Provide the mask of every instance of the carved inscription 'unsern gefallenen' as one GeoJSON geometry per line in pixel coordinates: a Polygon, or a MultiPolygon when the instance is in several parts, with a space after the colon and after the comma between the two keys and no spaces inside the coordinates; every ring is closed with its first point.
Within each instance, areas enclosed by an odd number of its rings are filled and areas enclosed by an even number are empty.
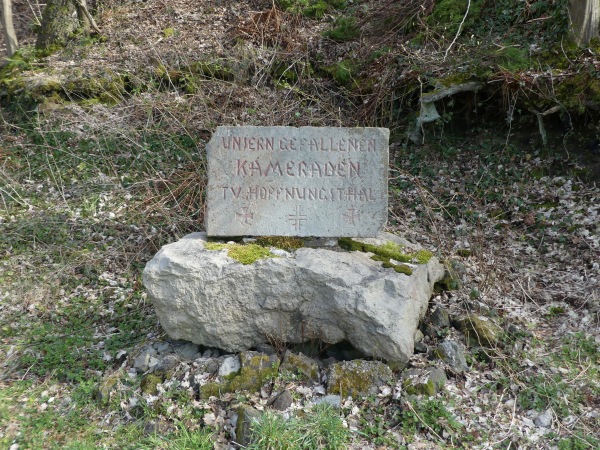
{"type": "Polygon", "coordinates": [[[208,146],[209,178],[207,197],[207,231],[209,235],[222,236],[244,235],[365,236],[375,235],[387,220],[387,171],[389,130],[380,128],[252,127],[219,127],[208,146]]]}

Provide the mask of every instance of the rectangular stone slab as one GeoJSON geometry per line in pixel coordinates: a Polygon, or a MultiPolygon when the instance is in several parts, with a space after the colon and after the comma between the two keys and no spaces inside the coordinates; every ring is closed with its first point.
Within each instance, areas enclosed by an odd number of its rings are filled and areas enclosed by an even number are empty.
{"type": "Polygon", "coordinates": [[[384,128],[287,127],[218,127],[207,147],[208,161],[208,178],[206,228],[208,236],[277,235],[281,236],[354,237],[374,237],[387,221],[388,150],[389,130],[384,128]]]}

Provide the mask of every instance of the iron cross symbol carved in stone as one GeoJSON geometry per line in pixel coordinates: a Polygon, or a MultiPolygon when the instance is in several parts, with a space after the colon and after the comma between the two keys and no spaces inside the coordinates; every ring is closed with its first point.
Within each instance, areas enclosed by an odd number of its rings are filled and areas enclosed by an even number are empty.
{"type": "Polygon", "coordinates": [[[306,222],[306,215],[302,213],[302,207],[298,205],[297,205],[294,213],[288,215],[288,220],[294,228],[295,232],[300,230],[303,223],[304,222],[306,222]]]}
{"type": "Polygon", "coordinates": [[[247,225],[251,225],[254,218],[254,214],[253,212],[249,212],[249,208],[247,207],[242,207],[242,212],[236,212],[236,216],[239,220],[240,218],[241,223],[247,225]]]}
{"type": "Polygon", "coordinates": [[[354,208],[347,208],[347,212],[342,214],[348,223],[355,225],[355,222],[360,220],[360,212],[354,208]]]}

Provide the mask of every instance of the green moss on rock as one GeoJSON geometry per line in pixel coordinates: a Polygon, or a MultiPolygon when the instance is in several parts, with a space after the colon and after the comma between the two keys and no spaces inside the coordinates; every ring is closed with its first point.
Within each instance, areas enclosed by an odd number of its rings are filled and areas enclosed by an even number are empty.
{"type": "Polygon", "coordinates": [[[380,386],[387,384],[391,380],[392,374],[391,369],[384,363],[377,361],[354,360],[336,363],[330,366],[328,372],[328,381],[327,385],[329,394],[338,394],[342,396],[350,395],[355,398],[363,396],[378,394],[380,386]]]}
{"type": "Polygon", "coordinates": [[[229,392],[227,389],[227,383],[210,382],[200,386],[199,391],[199,397],[202,399],[207,399],[211,397],[219,397],[223,393],[229,392]]]}
{"type": "Polygon", "coordinates": [[[248,391],[252,392],[259,391],[264,384],[277,376],[280,362],[278,358],[274,355],[268,355],[256,352],[242,352],[240,355],[240,361],[242,367],[240,371],[223,378],[222,382],[210,382],[199,387],[199,398],[206,399],[212,396],[218,397],[222,394],[241,391],[248,391]]]}
{"type": "Polygon", "coordinates": [[[317,362],[301,353],[298,354],[287,351],[285,355],[283,363],[281,364],[280,373],[284,375],[290,375],[297,379],[310,382],[314,382],[318,381],[318,372],[319,368],[317,362]]]}
{"type": "Polygon", "coordinates": [[[276,377],[278,372],[280,361],[275,355],[270,355],[254,352],[243,352],[239,355],[242,367],[240,373],[229,381],[228,388],[231,392],[238,391],[258,391],[268,380],[276,377]]]}
{"type": "Polygon", "coordinates": [[[349,251],[357,251],[374,253],[371,259],[382,262],[382,267],[392,269],[399,273],[402,273],[409,276],[414,272],[408,265],[402,264],[397,264],[397,262],[410,262],[418,264],[427,264],[433,255],[432,253],[426,250],[419,250],[415,252],[406,253],[402,245],[392,242],[388,242],[382,245],[375,245],[356,241],[350,238],[339,238],[338,245],[342,248],[349,251]]]}
{"type": "Polygon", "coordinates": [[[156,395],[158,393],[158,389],[157,385],[163,382],[162,376],[155,374],[147,374],[142,378],[140,386],[143,393],[152,395],[156,395]]]}
{"type": "Polygon", "coordinates": [[[436,395],[445,384],[447,380],[444,370],[439,368],[432,368],[425,371],[421,369],[410,369],[403,374],[402,388],[408,395],[417,395],[432,396],[436,395]]]}
{"type": "Polygon", "coordinates": [[[456,328],[464,334],[470,346],[478,346],[493,347],[498,343],[502,334],[502,328],[495,324],[491,319],[481,316],[471,314],[457,319],[452,323],[456,328]]]}
{"type": "Polygon", "coordinates": [[[382,267],[385,268],[390,268],[397,272],[397,273],[401,273],[406,275],[409,276],[413,274],[413,273],[412,269],[408,266],[404,264],[395,264],[388,261],[384,262],[383,261],[382,267]]]}
{"type": "Polygon", "coordinates": [[[109,405],[111,393],[115,390],[117,386],[122,373],[120,370],[111,374],[106,377],[101,381],[95,394],[100,402],[103,406],[109,405]]]}
{"type": "Polygon", "coordinates": [[[260,259],[276,257],[276,255],[272,254],[269,249],[257,244],[235,244],[237,243],[229,244],[209,242],[204,244],[204,248],[208,250],[219,250],[227,249],[228,255],[231,258],[245,265],[251,264],[260,259]]]}
{"type": "Polygon", "coordinates": [[[300,238],[295,237],[281,236],[265,236],[257,238],[256,243],[264,247],[273,247],[285,250],[292,250],[304,247],[304,240],[300,238]]]}
{"type": "Polygon", "coordinates": [[[419,264],[427,264],[433,255],[432,253],[426,250],[421,250],[414,252],[405,253],[404,246],[393,242],[388,242],[379,246],[371,244],[359,242],[349,238],[340,238],[338,241],[338,245],[342,248],[349,251],[354,251],[369,252],[382,258],[388,259],[392,259],[399,262],[415,262],[419,264]]]}

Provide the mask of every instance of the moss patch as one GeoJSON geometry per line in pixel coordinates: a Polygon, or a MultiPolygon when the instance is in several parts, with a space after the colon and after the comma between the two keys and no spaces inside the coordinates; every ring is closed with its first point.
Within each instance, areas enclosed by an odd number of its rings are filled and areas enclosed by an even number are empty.
{"type": "Polygon", "coordinates": [[[465,335],[467,342],[470,346],[475,346],[479,345],[487,347],[494,347],[498,342],[502,334],[503,330],[490,319],[472,314],[467,316],[458,318],[453,323],[454,326],[465,335]]]}
{"type": "Polygon", "coordinates": [[[383,261],[382,266],[384,268],[389,268],[394,269],[397,273],[401,273],[409,276],[413,273],[412,269],[408,266],[404,264],[395,264],[389,261],[383,261]]]}
{"type": "Polygon", "coordinates": [[[229,257],[245,265],[251,264],[260,259],[277,257],[271,253],[269,249],[257,244],[229,244],[208,242],[204,244],[204,248],[208,250],[219,250],[227,249],[229,257]]]}
{"type": "Polygon", "coordinates": [[[392,376],[391,369],[383,363],[378,361],[353,360],[334,364],[329,368],[328,377],[328,393],[345,396],[349,395],[355,398],[372,394],[377,394],[380,386],[388,383],[392,376]]]}
{"type": "Polygon", "coordinates": [[[232,374],[224,378],[223,382],[211,382],[201,386],[199,389],[199,394],[200,398],[206,399],[212,396],[218,397],[223,394],[239,391],[259,391],[264,384],[277,376],[280,363],[279,359],[275,356],[250,351],[240,353],[240,358],[242,367],[240,372],[232,374]]]}
{"type": "Polygon", "coordinates": [[[231,379],[228,384],[228,388],[231,392],[240,391],[258,391],[266,381],[277,376],[280,362],[276,356],[271,356],[255,352],[241,352],[240,357],[242,367],[240,374],[231,379]]]}
{"type": "Polygon", "coordinates": [[[426,250],[421,250],[414,252],[405,253],[402,245],[392,242],[388,242],[380,246],[359,242],[349,238],[339,238],[338,245],[342,248],[349,251],[354,251],[369,252],[374,254],[371,259],[382,262],[382,267],[394,269],[396,272],[408,275],[412,275],[413,271],[410,267],[404,264],[398,264],[395,262],[410,262],[418,264],[427,264],[433,255],[432,253],[426,250]]]}
{"type": "Polygon", "coordinates": [[[154,395],[158,394],[158,387],[157,389],[158,384],[162,383],[163,381],[162,377],[158,375],[154,374],[147,374],[142,380],[140,385],[142,392],[147,394],[154,395]]]}
{"type": "Polygon", "coordinates": [[[304,247],[304,242],[302,239],[294,237],[276,236],[266,236],[257,238],[256,243],[261,246],[266,247],[274,247],[285,250],[291,250],[300,248],[304,247]]]}
{"type": "Polygon", "coordinates": [[[308,357],[301,353],[297,354],[287,351],[284,360],[281,366],[281,372],[285,375],[290,375],[294,378],[310,382],[318,382],[318,365],[315,360],[308,357]]]}

